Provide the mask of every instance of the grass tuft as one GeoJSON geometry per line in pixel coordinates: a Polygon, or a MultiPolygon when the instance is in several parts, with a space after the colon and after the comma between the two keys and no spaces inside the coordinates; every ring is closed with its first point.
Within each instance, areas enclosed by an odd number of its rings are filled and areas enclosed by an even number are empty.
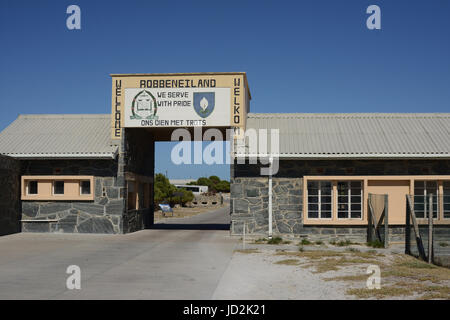
{"type": "Polygon", "coordinates": [[[375,248],[384,248],[384,243],[379,240],[373,240],[375,241],[370,241],[366,243],[367,246],[375,248]]]}

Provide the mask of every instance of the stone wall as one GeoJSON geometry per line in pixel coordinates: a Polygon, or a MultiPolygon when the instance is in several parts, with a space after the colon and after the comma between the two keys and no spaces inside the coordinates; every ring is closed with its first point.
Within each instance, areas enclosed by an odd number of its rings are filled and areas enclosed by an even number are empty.
{"type": "Polygon", "coordinates": [[[36,220],[22,223],[22,231],[27,232],[58,232],[81,233],[123,233],[124,191],[123,182],[117,174],[118,164],[116,160],[29,160],[21,162],[21,169],[22,175],[91,175],[95,176],[94,189],[94,201],[22,201],[22,220],[36,220]]]}
{"type": "Polygon", "coordinates": [[[224,197],[219,194],[209,195],[205,195],[199,194],[201,195],[194,195],[194,200],[189,204],[194,207],[213,206],[221,206],[223,203],[223,198],[224,197]]]}
{"type": "MultiPolygon", "coordinates": [[[[122,132],[122,141],[119,154],[119,175],[130,173],[149,179],[153,185],[154,173],[154,159],[155,145],[154,138],[151,133],[141,129],[126,128],[122,132]]],[[[153,192],[153,187],[152,185],[149,199],[150,207],[140,210],[125,210],[124,215],[124,232],[132,232],[148,228],[154,223],[153,192]]],[[[127,208],[127,197],[124,197],[125,203],[125,208],[127,208]]]]}
{"type": "Polygon", "coordinates": [[[5,235],[20,232],[21,228],[20,223],[21,216],[20,203],[20,167],[18,161],[8,157],[0,155],[0,235],[5,235]]]}
{"type": "MultiPolygon", "coordinates": [[[[446,160],[308,160],[304,161],[296,160],[281,160],[279,164],[279,171],[273,178],[272,186],[273,196],[272,222],[274,235],[294,237],[307,237],[312,240],[318,240],[337,241],[347,239],[357,242],[367,242],[367,226],[307,226],[303,225],[302,207],[303,203],[303,176],[325,175],[446,175],[450,174],[450,161],[446,160]]],[[[268,236],[268,177],[260,176],[260,166],[252,164],[240,164],[234,163],[231,167],[231,233],[240,236],[243,232],[244,221],[246,225],[246,232],[258,236],[268,236]]],[[[390,241],[404,241],[404,226],[392,226],[389,231],[390,241]]]]}

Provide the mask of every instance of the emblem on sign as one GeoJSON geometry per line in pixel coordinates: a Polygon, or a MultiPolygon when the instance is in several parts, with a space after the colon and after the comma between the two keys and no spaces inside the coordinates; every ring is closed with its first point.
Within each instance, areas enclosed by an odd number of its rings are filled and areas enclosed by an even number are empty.
{"type": "Polygon", "coordinates": [[[133,99],[131,108],[132,114],[129,119],[157,119],[156,115],[157,109],[157,105],[155,97],[147,90],[141,90],[133,99]]]}
{"type": "Polygon", "coordinates": [[[199,116],[203,118],[207,117],[213,112],[215,104],[215,93],[213,92],[194,92],[193,99],[194,105],[194,109],[199,116]]]}

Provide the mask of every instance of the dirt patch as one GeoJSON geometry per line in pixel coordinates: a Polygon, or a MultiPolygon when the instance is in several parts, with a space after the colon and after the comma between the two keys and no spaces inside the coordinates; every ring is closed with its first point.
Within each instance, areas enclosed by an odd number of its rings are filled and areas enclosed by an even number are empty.
{"type": "Polygon", "coordinates": [[[245,254],[259,253],[260,251],[257,249],[239,249],[234,251],[235,252],[245,254]]]}
{"type": "Polygon", "coordinates": [[[275,264],[290,265],[298,265],[300,264],[300,260],[296,259],[284,259],[286,260],[282,260],[275,262],[275,264]]]}
{"type": "MultiPolygon", "coordinates": [[[[348,298],[359,299],[450,299],[450,269],[444,268],[426,263],[413,257],[399,253],[394,250],[369,250],[364,246],[357,246],[343,249],[323,249],[311,248],[307,250],[301,246],[297,251],[291,251],[273,246],[274,250],[250,251],[262,256],[264,263],[270,262],[275,265],[281,265],[301,273],[304,278],[306,276],[298,270],[304,269],[312,279],[314,274],[320,277],[315,280],[320,291],[328,283],[343,283],[342,294],[348,298]],[[381,289],[367,289],[367,280],[373,273],[366,273],[370,265],[379,266],[381,275],[381,289]],[[276,260],[281,257],[286,259],[276,260]]],[[[330,287],[339,288],[339,286],[332,285],[330,287]]],[[[297,297],[301,299],[309,297],[297,297]]]]}

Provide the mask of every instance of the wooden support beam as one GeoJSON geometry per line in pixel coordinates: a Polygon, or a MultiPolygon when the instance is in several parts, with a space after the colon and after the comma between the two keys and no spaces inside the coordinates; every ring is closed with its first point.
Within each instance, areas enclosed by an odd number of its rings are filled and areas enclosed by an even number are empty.
{"type": "Polygon", "coordinates": [[[412,203],[411,195],[406,195],[409,208],[410,215],[413,225],[415,233],[416,241],[420,258],[424,260],[425,261],[427,260],[426,257],[424,250],[422,239],[420,235],[419,228],[417,222],[417,221],[412,203]]]}

